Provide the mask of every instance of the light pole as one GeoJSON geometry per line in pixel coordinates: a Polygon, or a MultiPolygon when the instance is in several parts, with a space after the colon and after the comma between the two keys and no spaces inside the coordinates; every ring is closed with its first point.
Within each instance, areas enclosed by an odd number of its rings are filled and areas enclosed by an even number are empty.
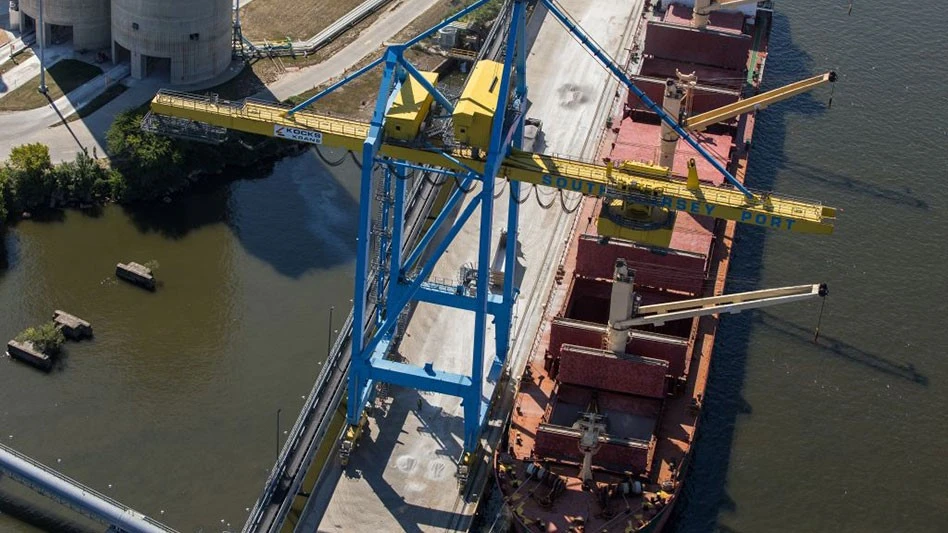
{"type": "Polygon", "coordinates": [[[38,89],[41,94],[47,94],[48,90],[45,79],[45,64],[45,47],[46,33],[43,12],[44,14],[43,0],[39,0],[38,27],[36,31],[40,44],[40,61],[41,65],[40,80],[40,85],[38,89]]]}
{"type": "Polygon", "coordinates": [[[331,306],[329,312],[329,321],[327,335],[327,360],[331,356],[332,342],[332,334],[333,318],[334,306],[331,306]]]}
{"type": "Polygon", "coordinates": [[[278,408],[276,416],[276,455],[277,461],[279,461],[280,447],[280,415],[282,409],[278,408]]]}

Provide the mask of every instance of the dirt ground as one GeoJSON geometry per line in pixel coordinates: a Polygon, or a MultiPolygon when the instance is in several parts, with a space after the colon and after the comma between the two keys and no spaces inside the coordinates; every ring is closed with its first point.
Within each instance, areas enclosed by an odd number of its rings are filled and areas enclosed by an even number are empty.
{"type": "MultiPolygon", "coordinates": [[[[336,115],[365,120],[371,118],[383,69],[379,66],[331,94],[327,96],[314,106],[315,110],[327,111],[336,115]]],[[[404,42],[470,4],[474,0],[449,0],[440,3],[423,13],[396,36],[392,42],[404,42]]],[[[417,67],[422,70],[432,69],[445,58],[440,56],[432,55],[416,49],[409,49],[405,56],[417,67]]],[[[324,87],[319,87],[290,99],[294,103],[298,103],[315,94],[324,87]]],[[[350,69],[354,71],[380,56],[382,51],[378,50],[350,69]]]]}
{"type": "Polygon", "coordinates": [[[274,40],[283,40],[288,37],[294,40],[306,40],[325,28],[360,4],[363,0],[310,0],[306,2],[296,2],[291,6],[284,0],[254,0],[252,3],[240,9],[241,25],[245,37],[251,41],[274,40]]]}

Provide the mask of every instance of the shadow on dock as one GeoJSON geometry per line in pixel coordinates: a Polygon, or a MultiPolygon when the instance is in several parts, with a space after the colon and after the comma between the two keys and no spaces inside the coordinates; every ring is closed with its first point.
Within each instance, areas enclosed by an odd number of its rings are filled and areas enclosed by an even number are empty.
{"type": "MultiPolygon", "coordinates": [[[[352,462],[342,469],[341,476],[350,479],[363,479],[393,518],[398,522],[400,531],[415,533],[430,529],[446,529],[455,528],[469,518],[455,512],[434,509],[422,502],[410,503],[405,500],[405,486],[391,484],[398,482],[384,477],[386,465],[396,465],[397,471],[389,474],[388,478],[417,475],[425,478],[454,477],[454,464],[461,451],[460,441],[463,433],[463,417],[447,414],[427,401],[427,394],[392,386],[390,396],[383,402],[388,409],[375,409],[373,416],[386,419],[382,433],[367,433],[363,435],[364,442],[354,452],[352,462]],[[412,438],[426,438],[409,436],[404,428],[416,425],[407,421],[410,416],[416,416],[422,424],[413,431],[430,436],[440,448],[434,451],[437,460],[428,461],[429,457],[415,457],[410,454],[394,457],[398,451],[411,452],[407,441],[412,438]]],[[[344,481],[327,480],[332,487],[344,481]]]]}

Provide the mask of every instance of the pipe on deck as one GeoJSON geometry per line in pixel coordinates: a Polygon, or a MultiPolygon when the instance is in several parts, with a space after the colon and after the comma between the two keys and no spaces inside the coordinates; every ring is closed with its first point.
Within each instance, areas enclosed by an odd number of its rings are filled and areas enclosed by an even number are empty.
{"type": "Polygon", "coordinates": [[[5,472],[12,478],[49,497],[55,499],[80,512],[100,520],[129,533],[167,533],[173,530],[91,489],[12,449],[0,444],[0,472],[5,472]]]}

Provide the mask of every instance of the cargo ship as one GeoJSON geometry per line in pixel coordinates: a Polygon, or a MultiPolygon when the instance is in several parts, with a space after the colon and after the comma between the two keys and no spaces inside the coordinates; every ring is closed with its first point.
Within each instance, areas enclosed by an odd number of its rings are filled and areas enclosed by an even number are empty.
{"type": "MultiPolygon", "coordinates": [[[[514,528],[520,531],[659,531],[664,526],[680,493],[700,417],[718,320],[717,316],[702,316],[616,332],[610,330],[615,317],[647,305],[718,295],[723,293],[736,223],[689,212],[665,210],[659,206],[630,209],[609,200],[586,198],[571,234],[539,333],[520,380],[506,437],[494,455],[495,481],[514,528]]],[[[763,75],[772,16],[772,3],[693,1],[651,6],[643,16],[644,36],[633,49],[629,70],[638,67],[635,84],[673,116],[688,117],[757,95],[763,75]]],[[[676,136],[636,97],[630,93],[621,114],[609,121],[600,156],[610,164],[670,167],[675,174],[688,173],[706,183],[723,184],[723,175],[676,136]]],[[[696,133],[697,139],[743,182],[754,125],[754,114],[744,114],[696,133]]]]}

